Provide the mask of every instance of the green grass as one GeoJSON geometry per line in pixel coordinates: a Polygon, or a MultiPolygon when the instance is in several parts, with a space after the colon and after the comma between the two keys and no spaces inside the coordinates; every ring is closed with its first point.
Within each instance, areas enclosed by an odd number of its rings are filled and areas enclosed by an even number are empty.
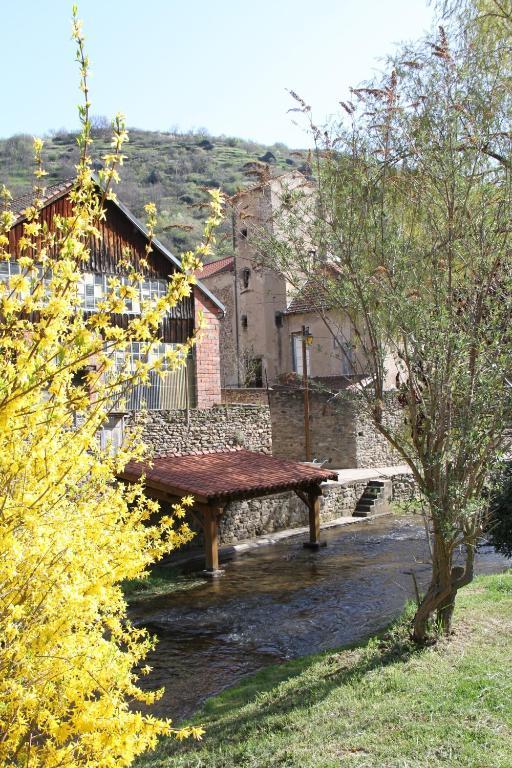
{"type": "Polygon", "coordinates": [[[512,768],[512,571],[505,575],[481,577],[459,595],[455,623],[455,633],[451,641],[418,650],[409,643],[405,619],[393,626],[383,638],[375,638],[359,647],[321,654],[267,669],[209,701],[193,721],[206,727],[204,741],[179,743],[164,739],[155,752],[145,756],[137,765],[150,768],[364,768],[512,768]]]}
{"type": "Polygon", "coordinates": [[[197,577],[184,575],[178,569],[167,566],[154,565],[147,577],[128,580],[123,582],[123,592],[129,603],[156,596],[191,589],[204,584],[204,579],[197,577]]]}

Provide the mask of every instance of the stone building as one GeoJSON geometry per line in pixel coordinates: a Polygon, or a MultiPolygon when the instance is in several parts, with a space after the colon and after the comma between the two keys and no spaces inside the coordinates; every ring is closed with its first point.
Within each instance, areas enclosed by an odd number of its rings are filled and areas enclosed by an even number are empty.
{"type": "MultiPolygon", "coordinates": [[[[364,354],[358,348],[353,326],[347,315],[339,310],[331,308],[322,292],[323,279],[297,276],[292,285],[284,274],[266,265],[259,252],[265,232],[279,236],[286,224],[283,202],[291,194],[303,208],[301,219],[307,222],[316,199],[316,185],[297,170],[264,181],[240,193],[233,214],[233,237],[234,255],[209,264],[199,274],[204,284],[222,300],[226,310],[221,326],[221,375],[223,388],[260,387],[286,381],[290,374],[303,375],[303,338],[306,334],[310,341],[305,352],[309,378],[321,380],[335,389],[342,388],[364,377],[366,366],[364,354]]],[[[316,245],[308,241],[307,226],[303,233],[294,233],[306,251],[309,247],[313,259],[316,245]]],[[[320,268],[325,277],[337,278],[335,266],[326,261],[320,268]]],[[[389,373],[389,389],[394,386],[394,373],[389,373]]]]}

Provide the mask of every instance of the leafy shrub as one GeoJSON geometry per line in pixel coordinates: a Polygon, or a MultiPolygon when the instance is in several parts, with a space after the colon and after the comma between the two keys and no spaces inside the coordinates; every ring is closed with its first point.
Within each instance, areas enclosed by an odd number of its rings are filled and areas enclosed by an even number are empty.
{"type": "Polygon", "coordinates": [[[492,493],[489,511],[489,518],[487,528],[488,539],[497,551],[509,557],[512,557],[512,464],[508,464],[501,474],[497,484],[497,489],[492,493]]]}

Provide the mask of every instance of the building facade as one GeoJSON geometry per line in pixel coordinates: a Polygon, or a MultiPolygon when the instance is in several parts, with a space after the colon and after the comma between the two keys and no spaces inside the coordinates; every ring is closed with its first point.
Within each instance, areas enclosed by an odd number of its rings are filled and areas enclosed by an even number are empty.
{"type": "MultiPolygon", "coordinates": [[[[161,379],[155,374],[147,385],[135,386],[125,394],[120,410],[131,411],[141,409],[143,402],[148,410],[199,408],[208,408],[221,401],[220,384],[219,335],[220,321],[224,314],[224,305],[204,286],[198,281],[191,296],[183,299],[167,313],[158,330],[159,341],[150,354],[157,357],[193,336],[197,328],[199,313],[204,318],[200,337],[185,365],[176,371],[167,370],[161,379]]],[[[181,269],[180,262],[157,239],[151,239],[152,250],[147,259],[147,266],[141,267],[141,260],[145,259],[148,235],[144,226],[121,202],[106,200],[106,217],[99,225],[101,237],[89,243],[89,261],[84,267],[79,286],[83,313],[90,315],[98,310],[98,305],[108,292],[108,279],[114,275],[122,282],[126,276],[123,264],[127,261],[143,274],[137,298],[126,302],[126,312],[112,317],[114,324],[126,327],[131,318],[137,314],[143,301],[157,298],[166,293],[170,276],[181,269]]],[[[72,205],[69,195],[74,183],[70,181],[47,187],[40,216],[42,221],[52,230],[54,216],[71,216],[72,205]]],[[[18,217],[9,234],[9,251],[12,256],[11,260],[0,263],[0,280],[6,280],[20,269],[17,261],[19,241],[23,234],[24,211],[32,203],[32,194],[13,200],[12,209],[18,217]]],[[[134,366],[145,352],[143,344],[134,343],[115,364],[134,366]]]]}
{"type": "MultiPolygon", "coordinates": [[[[266,233],[279,238],[278,228],[284,219],[280,213],[286,196],[297,192],[304,203],[304,218],[311,214],[311,208],[315,203],[315,185],[297,171],[269,179],[239,194],[233,214],[233,243],[234,255],[206,265],[200,275],[203,282],[225,305],[226,313],[221,324],[221,375],[223,387],[260,387],[285,381],[291,377],[304,375],[303,339],[306,334],[310,342],[305,351],[308,376],[344,386],[363,377],[366,367],[364,356],[358,345],[354,329],[347,315],[336,309],[331,309],[322,297],[321,286],[311,276],[301,279],[299,274],[292,285],[284,274],[266,265],[258,251],[266,233]]],[[[315,254],[315,243],[307,243],[303,246],[315,254]]],[[[334,267],[326,263],[323,269],[335,271],[334,267]]]]}

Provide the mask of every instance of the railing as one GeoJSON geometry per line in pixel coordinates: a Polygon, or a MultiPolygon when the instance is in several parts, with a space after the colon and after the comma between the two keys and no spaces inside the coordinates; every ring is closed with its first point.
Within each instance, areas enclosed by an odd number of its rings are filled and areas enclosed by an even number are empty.
{"type": "Polygon", "coordinates": [[[172,371],[165,371],[161,377],[155,372],[149,372],[149,382],[128,387],[116,398],[114,410],[129,411],[144,410],[175,410],[193,407],[195,403],[194,380],[192,368],[192,361],[188,361],[186,365],[172,371]]]}

